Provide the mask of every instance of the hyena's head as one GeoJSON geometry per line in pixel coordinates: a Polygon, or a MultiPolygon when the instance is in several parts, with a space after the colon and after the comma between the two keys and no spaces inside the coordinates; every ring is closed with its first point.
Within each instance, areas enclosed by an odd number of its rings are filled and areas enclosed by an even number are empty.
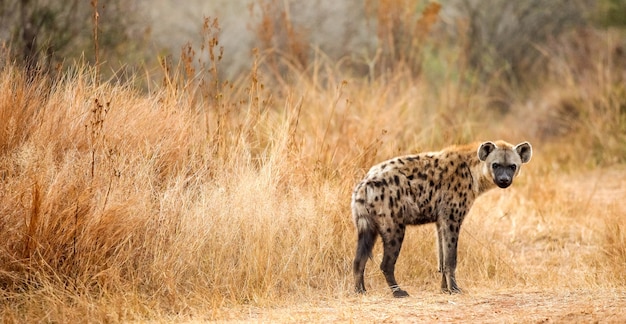
{"type": "Polygon", "coordinates": [[[495,142],[485,142],[480,145],[477,152],[479,159],[483,162],[483,174],[490,177],[493,182],[500,188],[506,188],[510,186],[514,177],[518,175],[521,165],[530,161],[532,154],[532,148],[529,142],[524,142],[514,146],[504,141],[499,141],[495,142]]]}

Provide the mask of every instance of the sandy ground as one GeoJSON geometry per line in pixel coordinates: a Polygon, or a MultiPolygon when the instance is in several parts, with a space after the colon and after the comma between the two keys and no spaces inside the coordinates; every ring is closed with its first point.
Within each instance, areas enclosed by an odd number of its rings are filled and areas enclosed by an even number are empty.
{"type": "Polygon", "coordinates": [[[235,318],[223,322],[292,323],[428,323],[432,322],[445,323],[626,323],[626,292],[613,290],[578,291],[549,292],[471,293],[450,296],[437,293],[432,293],[401,299],[394,299],[389,295],[383,294],[317,302],[282,308],[249,308],[231,315],[235,318]]]}

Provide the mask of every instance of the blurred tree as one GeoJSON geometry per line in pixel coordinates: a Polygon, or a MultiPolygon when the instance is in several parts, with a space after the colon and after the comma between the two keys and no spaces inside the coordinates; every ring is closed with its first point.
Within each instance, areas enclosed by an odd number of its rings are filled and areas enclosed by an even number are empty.
{"type": "MultiPolygon", "coordinates": [[[[24,64],[28,71],[50,71],[53,66],[62,62],[68,58],[78,58],[83,54],[87,60],[93,57],[93,26],[92,17],[93,9],[89,1],[71,0],[62,1],[54,0],[1,0],[0,5],[0,41],[8,46],[14,59],[24,64]]],[[[130,33],[135,22],[132,9],[136,1],[110,0],[98,8],[101,18],[99,22],[100,40],[100,49],[111,57],[121,54],[122,45],[136,39],[130,33]]]]}
{"type": "Polygon", "coordinates": [[[517,83],[524,82],[526,77],[534,78],[534,73],[542,70],[541,63],[543,56],[539,49],[545,43],[555,39],[563,33],[574,28],[586,25],[588,21],[585,15],[592,7],[592,1],[586,0],[553,0],[549,1],[539,0],[511,1],[507,0],[454,0],[454,6],[459,9],[458,18],[466,21],[465,51],[469,65],[473,67],[487,77],[491,77],[496,73],[503,75],[508,82],[517,83]]]}

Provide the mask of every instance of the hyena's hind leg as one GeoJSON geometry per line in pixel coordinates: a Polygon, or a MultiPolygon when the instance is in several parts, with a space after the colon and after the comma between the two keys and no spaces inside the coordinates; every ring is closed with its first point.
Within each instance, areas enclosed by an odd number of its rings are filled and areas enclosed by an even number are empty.
{"type": "Polygon", "coordinates": [[[364,283],[364,273],[367,260],[372,257],[372,252],[378,233],[367,218],[367,216],[359,216],[356,222],[358,233],[358,238],[356,254],[353,264],[353,271],[355,282],[355,291],[358,293],[365,293],[366,291],[364,283]]]}
{"type": "Polygon", "coordinates": [[[383,242],[383,259],[380,267],[384,275],[389,286],[393,293],[394,297],[398,298],[409,297],[408,293],[400,288],[395,278],[395,265],[400,252],[404,237],[405,231],[404,225],[397,224],[391,228],[383,229],[381,234],[383,242]]]}

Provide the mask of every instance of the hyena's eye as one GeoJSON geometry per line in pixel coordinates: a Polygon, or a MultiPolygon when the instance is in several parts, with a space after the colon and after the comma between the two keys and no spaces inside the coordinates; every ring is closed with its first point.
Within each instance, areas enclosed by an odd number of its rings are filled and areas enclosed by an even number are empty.
{"type": "Polygon", "coordinates": [[[513,164],[514,165],[511,165],[509,166],[512,171],[516,171],[517,166],[513,164]]]}
{"type": "Polygon", "coordinates": [[[500,165],[497,163],[493,163],[492,165],[492,169],[494,169],[494,170],[498,168],[499,168],[500,165]]]}

